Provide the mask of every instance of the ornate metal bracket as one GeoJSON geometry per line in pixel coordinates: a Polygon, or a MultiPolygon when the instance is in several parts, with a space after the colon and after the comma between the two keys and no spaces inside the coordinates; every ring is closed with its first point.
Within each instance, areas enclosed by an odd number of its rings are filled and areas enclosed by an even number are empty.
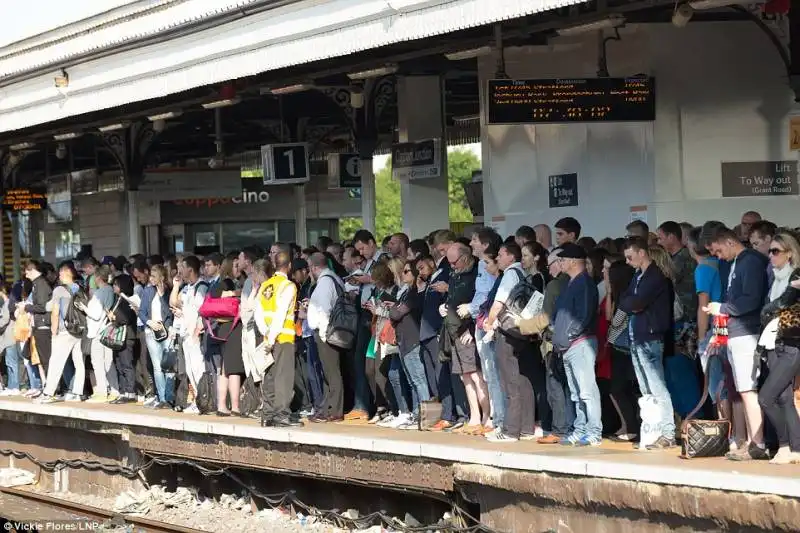
{"type": "Polygon", "coordinates": [[[2,180],[3,188],[13,187],[12,180],[15,170],[19,168],[23,161],[34,151],[26,150],[20,151],[0,150],[0,162],[2,162],[2,180]]]}
{"type": "Polygon", "coordinates": [[[102,140],[105,147],[113,156],[122,170],[129,190],[136,190],[143,177],[148,153],[157,140],[159,133],[155,131],[150,123],[136,122],[126,129],[102,134],[102,140]]]}

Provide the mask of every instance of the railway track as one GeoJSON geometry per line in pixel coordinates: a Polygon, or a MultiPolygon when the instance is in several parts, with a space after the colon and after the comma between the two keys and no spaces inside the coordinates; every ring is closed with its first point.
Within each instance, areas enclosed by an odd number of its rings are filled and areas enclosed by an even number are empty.
{"type": "MultiPolygon", "coordinates": [[[[107,524],[109,530],[119,529],[132,533],[203,533],[202,530],[194,529],[145,518],[128,516],[103,509],[80,504],[22,489],[0,487],[0,526],[4,532],[19,533],[31,531],[29,527],[14,528],[15,524],[25,524],[48,523],[61,524],[72,523],[79,527],[82,522],[89,525],[101,523],[107,524]],[[3,518],[7,523],[3,524],[3,518]]],[[[81,529],[72,529],[72,531],[90,531],[94,528],[85,526],[81,529]]],[[[60,531],[69,531],[63,527],[60,531]]],[[[59,530],[52,527],[51,531],[59,530]]]]}

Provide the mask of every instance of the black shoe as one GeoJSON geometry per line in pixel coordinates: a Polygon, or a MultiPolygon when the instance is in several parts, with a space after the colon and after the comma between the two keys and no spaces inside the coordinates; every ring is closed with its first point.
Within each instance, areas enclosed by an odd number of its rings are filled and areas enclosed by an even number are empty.
{"type": "Polygon", "coordinates": [[[134,398],[124,397],[120,397],[110,402],[109,403],[113,405],[121,405],[126,404],[135,403],[138,401],[134,398]]]}
{"type": "Polygon", "coordinates": [[[303,427],[304,425],[302,422],[294,420],[289,417],[281,417],[272,419],[271,424],[274,427],[303,427]]]}
{"type": "Polygon", "coordinates": [[[261,427],[270,427],[274,426],[274,422],[273,418],[269,417],[262,416],[260,419],[260,423],[261,427]]]}
{"type": "Polygon", "coordinates": [[[329,418],[325,416],[320,415],[311,416],[308,420],[309,423],[327,423],[329,420],[329,418]]]}
{"type": "Polygon", "coordinates": [[[230,417],[231,415],[231,413],[229,412],[225,412],[217,410],[216,413],[215,413],[217,417],[230,417]]]}
{"type": "Polygon", "coordinates": [[[153,409],[159,410],[163,410],[172,409],[173,407],[170,403],[166,402],[159,402],[153,406],[153,409]]]}

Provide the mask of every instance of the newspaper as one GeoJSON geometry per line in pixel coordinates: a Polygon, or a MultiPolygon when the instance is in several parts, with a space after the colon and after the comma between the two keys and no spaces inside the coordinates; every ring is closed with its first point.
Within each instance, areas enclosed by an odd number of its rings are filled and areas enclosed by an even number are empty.
{"type": "Polygon", "coordinates": [[[524,319],[526,320],[534,317],[542,312],[544,301],[544,294],[538,291],[535,291],[520,314],[520,319],[524,319]]]}

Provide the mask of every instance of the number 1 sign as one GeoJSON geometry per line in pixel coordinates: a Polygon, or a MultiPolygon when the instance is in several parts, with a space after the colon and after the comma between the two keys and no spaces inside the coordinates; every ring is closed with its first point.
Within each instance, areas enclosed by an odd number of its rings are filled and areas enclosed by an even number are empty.
{"type": "Polygon", "coordinates": [[[266,145],[261,147],[264,175],[264,184],[297,184],[309,182],[310,177],[308,151],[306,143],[285,143],[281,144],[266,145]]]}

